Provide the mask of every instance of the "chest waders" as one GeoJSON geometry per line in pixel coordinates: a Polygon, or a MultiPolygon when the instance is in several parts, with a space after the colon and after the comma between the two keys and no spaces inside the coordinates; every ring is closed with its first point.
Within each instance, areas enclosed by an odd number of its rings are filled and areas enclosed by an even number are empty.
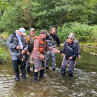
{"type": "Polygon", "coordinates": [[[31,55],[29,56],[27,62],[26,63],[27,71],[30,72],[31,72],[30,68],[30,64],[33,64],[33,72],[34,70],[34,66],[32,58],[32,56],[31,52],[32,53],[34,45],[34,40],[36,39],[36,35],[34,39],[33,40],[29,34],[29,40],[30,38],[28,45],[28,50],[30,53],[31,55]]]}
{"type": "Polygon", "coordinates": [[[54,49],[56,49],[56,40],[54,40],[52,36],[49,35],[50,39],[51,40],[47,40],[48,44],[48,48],[51,49],[53,49],[53,52],[52,50],[48,50],[46,53],[46,70],[50,69],[49,68],[49,63],[50,57],[51,55],[52,63],[52,67],[54,71],[56,67],[55,56],[54,49]]]}

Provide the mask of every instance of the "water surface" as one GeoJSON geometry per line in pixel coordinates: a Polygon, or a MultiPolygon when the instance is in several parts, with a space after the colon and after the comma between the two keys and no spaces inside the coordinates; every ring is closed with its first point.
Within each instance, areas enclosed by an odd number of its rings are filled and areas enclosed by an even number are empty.
{"type": "MultiPolygon", "coordinates": [[[[45,71],[45,77],[44,79],[40,79],[38,84],[37,82],[37,84],[33,82],[33,73],[27,73],[27,79],[23,79],[21,78],[19,82],[18,82],[14,80],[15,78],[13,71],[11,60],[10,60],[5,64],[0,64],[0,97],[97,97],[97,56],[95,56],[82,52],[82,57],[80,63],[75,66],[74,77],[69,77],[68,74],[68,67],[66,73],[66,75],[65,76],[61,76],[60,72],[60,68],[62,60],[62,58],[61,54],[57,54],[56,57],[56,62],[57,66],[56,71],[53,71],[51,65],[49,71],[45,71]]],[[[7,51],[8,51],[8,49],[4,50],[7,51]]]]}

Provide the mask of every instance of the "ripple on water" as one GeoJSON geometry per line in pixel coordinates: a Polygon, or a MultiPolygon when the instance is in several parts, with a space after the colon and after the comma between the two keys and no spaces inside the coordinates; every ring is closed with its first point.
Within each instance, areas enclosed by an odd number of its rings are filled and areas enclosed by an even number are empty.
{"type": "Polygon", "coordinates": [[[92,72],[90,73],[95,75],[96,73],[97,72],[92,72]]]}
{"type": "Polygon", "coordinates": [[[26,80],[22,80],[22,78],[20,82],[18,82],[14,81],[14,79],[13,75],[9,76],[11,75],[6,75],[0,74],[0,89],[2,93],[4,92],[5,94],[9,93],[8,95],[11,97],[19,97],[20,94],[23,97],[94,97],[92,96],[97,97],[94,95],[97,95],[97,83],[96,85],[97,80],[96,77],[97,77],[95,73],[86,72],[82,70],[80,70],[76,68],[74,73],[74,77],[71,78],[69,77],[67,71],[66,74],[63,78],[60,74],[60,70],[58,67],[57,69],[54,73],[51,68],[49,71],[50,72],[45,72],[45,78],[43,79],[38,79],[40,80],[38,84],[33,83],[33,76],[32,78],[33,74],[32,75],[28,75],[28,79],[26,80]]]}

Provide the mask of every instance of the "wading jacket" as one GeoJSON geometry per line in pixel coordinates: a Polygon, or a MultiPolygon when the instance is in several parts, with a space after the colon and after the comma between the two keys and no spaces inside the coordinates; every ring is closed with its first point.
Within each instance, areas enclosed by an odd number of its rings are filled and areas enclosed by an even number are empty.
{"type": "Polygon", "coordinates": [[[40,58],[42,57],[41,56],[45,54],[46,48],[47,44],[46,46],[46,41],[42,39],[41,39],[40,35],[39,37],[36,37],[38,38],[34,40],[34,47],[32,53],[32,58],[35,59],[40,60],[44,60],[40,58]]]}
{"type": "Polygon", "coordinates": [[[28,35],[27,37],[26,35],[26,40],[28,44],[28,48],[27,53],[29,51],[31,53],[33,51],[34,41],[37,37],[38,36],[32,36],[28,35]]]}
{"type": "MultiPolygon", "coordinates": [[[[7,41],[7,45],[10,51],[11,56],[16,56],[21,55],[21,50],[15,48],[18,46],[19,46],[19,41],[17,35],[16,37],[16,33],[14,33],[10,35],[7,41]]],[[[24,36],[22,36],[21,41],[23,45],[23,50],[25,50],[25,52],[28,48],[28,45],[24,36]]]]}
{"type": "Polygon", "coordinates": [[[63,49],[59,51],[61,52],[59,53],[65,53],[66,54],[65,58],[68,59],[70,59],[68,58],[72,56],[74,61],[78,55],[78,49],[75,43],[74,42],[70,44],[67,43],[67,41],[64,45],[63,49]]]}
{"type": "Polygon", "coordinates": [[[46,39],[48,43],[48,47],[55,48],[56,47],[56,43],[58,48],[60,45],[59,37],[55,34],[54,35],[50,33],[51,34],[47,35],[46,39]]]}

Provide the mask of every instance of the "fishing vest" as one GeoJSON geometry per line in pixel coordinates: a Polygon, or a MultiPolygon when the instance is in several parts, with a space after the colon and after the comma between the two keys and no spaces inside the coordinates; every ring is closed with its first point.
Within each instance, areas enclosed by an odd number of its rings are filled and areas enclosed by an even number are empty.
{"type": "Polygon", "coordinates": [[[48,47],[56,48],[56,41],[52,38],[53,37],[49,35],[49,36],[51,40],[47,40],[48,44],[48,47]]]}
{"type": "Polygon", "coordinates": [[[36,35],[34,39],[33,40],[29,34],[29,40],[30,38],[28,45],[28,51],[31,53],[33,50],[34,44],[34,40],[36,39],[36,35]]]}
{"type": "Polygon", "coordinates": [[[46,41],[44,41],[40,38],[42,37],[37,37],[37,38],[39,41],[39,52],[44,54],[46,50],[46,41]]]}

